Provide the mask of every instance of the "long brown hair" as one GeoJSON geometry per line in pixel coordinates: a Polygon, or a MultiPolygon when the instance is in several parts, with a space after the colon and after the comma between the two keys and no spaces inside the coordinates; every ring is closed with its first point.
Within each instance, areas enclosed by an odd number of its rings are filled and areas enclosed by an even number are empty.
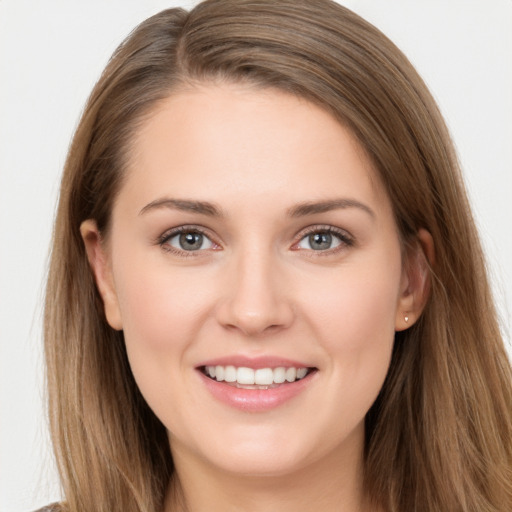
{"type": "Polygon", "coordinates": [[[420,320],[408,330],[396,334],[392,363],[381,393],[366,417],[365,484],[369,496],[386,511],[501,512],[512,510],[512,384],[511,369],[499,331],[478,235],[472,218],[454,149],[444,122],[430,92],[404,55],[378,30],[347,9],[327,0],[206,0],[189,13],[180,9],[165,10],[142,23],[118,48],[92,92],[71,145],[64,172],[55,229],[45,308],[45,338],[51,429],[65,497],[65,509],[74,512],[159,512],[174,468],[164,428],[141,397],[127,363],[122,333],[108,327],[88,263],[78,227],[85,219],[95,219],[101,232],[108,232],[112,204],[121,186],[134,132],[156,104],[181,86],[210,81],[247,82],[299,95],[323,107],[350,128],[375,164],[390,197],[403,244],[414,244],[420,227],[430,231],[435,245],[435,262],[431,265],[431,294],[420,320]]]}

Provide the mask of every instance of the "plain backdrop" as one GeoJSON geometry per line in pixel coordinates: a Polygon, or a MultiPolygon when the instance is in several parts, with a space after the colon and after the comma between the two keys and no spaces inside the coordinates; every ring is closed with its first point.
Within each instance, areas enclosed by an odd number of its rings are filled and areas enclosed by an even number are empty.
{"type": "MultiPolygon", "coordinates": [[[[137,23],[164,8],[195,3],[158,0],[45,0],[0,0],[0,510],[4,512],[27,512],[59,498],[59,488],[49,446],[44,407],[45,396],[42,358],[41,309],[48,250],[60,175],[69,142],[86,98],[113,50],[137,23]]],[[[348,0],[342,2],[379,27],[406,53],[430,87],[446,118],[459,152],[475,214],[488,257],[505,337],[510,342],[512,285],[512,0],[348,0]]]]}

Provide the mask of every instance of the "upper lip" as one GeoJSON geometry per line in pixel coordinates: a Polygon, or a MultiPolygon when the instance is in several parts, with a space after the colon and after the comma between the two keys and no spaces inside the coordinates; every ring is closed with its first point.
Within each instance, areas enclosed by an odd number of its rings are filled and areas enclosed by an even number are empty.
{"type": "Polygon", "coordinates": [[[309,368],[313,366],[307,363],[277,356],[266,356],[250,357],[242,355],[232,355],[206,360],[196,367],[201,368],[207,366],[226,366],[245,367],[254,369],[267,368],[289,367],[302,368],[309,368]]]}

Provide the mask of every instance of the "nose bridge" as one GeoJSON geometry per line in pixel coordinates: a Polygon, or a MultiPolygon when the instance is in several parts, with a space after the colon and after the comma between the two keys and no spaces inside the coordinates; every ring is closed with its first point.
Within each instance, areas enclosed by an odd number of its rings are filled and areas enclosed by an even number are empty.
{"type": "Polygon", "coordinates": [[[293,319],[293,309],[286,292],[285,280],[284,276],[280,270],[279,259],[273,252],[271,248],[260,247],[253,243],[240,248],[234,253],[230,268],[229,288],[226,295],[226,299],[221,306],[219,320],[226,326],[237,329],[248,335],[256,335],[269,330],[287,327],[293,319]]]}

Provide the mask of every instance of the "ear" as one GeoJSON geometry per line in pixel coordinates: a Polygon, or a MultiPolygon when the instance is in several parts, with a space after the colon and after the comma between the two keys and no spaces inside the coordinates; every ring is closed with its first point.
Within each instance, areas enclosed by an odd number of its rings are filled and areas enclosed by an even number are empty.
{"type": "Polygon", "coordinates": [[[401,331],[407,329],[417,321],[421,314],[424,308],[430,293],[430,266],[434,265],[435,251],[432,235],[424,229],[420,229],[417,234],[417,239],[415,244],[406,248],[404,260],[402,268],[402,276],[400,294],[397,307],[395,323],[395,331],[401,331]]]}
{"type": "Polygon", "coordinates": [[[103,302],[106,319],[111,327],[117,330],[122,330],[122,324],[120,310],[111,267],[107,252],[102,241],[101,235],[94,220],[90,219],[83,222],[80,227],[80,232],[85,245],[88,260],[94,275],[97,287],[103,302]]]}

